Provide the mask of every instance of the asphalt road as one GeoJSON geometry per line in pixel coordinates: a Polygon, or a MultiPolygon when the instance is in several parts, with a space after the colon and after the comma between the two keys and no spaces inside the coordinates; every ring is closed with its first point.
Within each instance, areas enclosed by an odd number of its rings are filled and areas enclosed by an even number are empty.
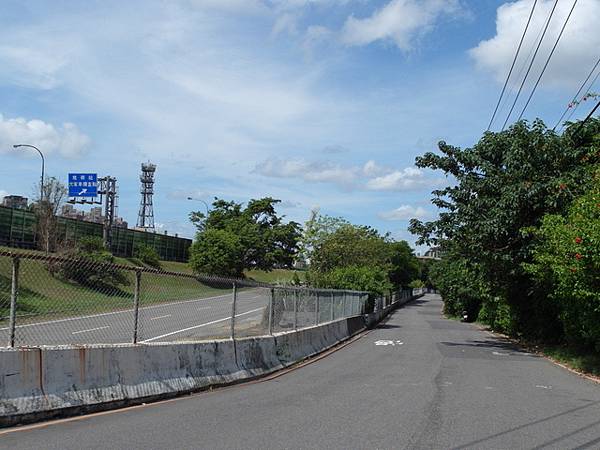
{"type": "Polygon", "coordinates": [[[329,356],[274,379],[200,394],[171,401],[44,425],[0,435],[0,447],[9,449],[273,449],[277,448],[378,449],[412,448],[417,449],[539,449],[600,448],[600,386],[577,376],[539,357],[527,353],[470,325],[444,319],[440,315],[441,302],[437,296],[428,295],[396,312],[386,323],[329,356]]]}
{"type": "MultiPolygon", "coordinates": [[[[230,321],[232,313],[232,293],[217,296],[171,302],[143,307],[139,311],[138,340],[142,342],[176,341],[203,338],[228,337],[230,333],[230,321]]],[[[17,345],[102,344],[123,343],[131,342],[133,337],[133,309],[128,310],[43,321],[17,326],[15,334],[17,345]]],[[[239,291],[237,297],[236,322],[241,332],[250,331],[251,327],[261,323],[263,311],[268,304],[270,291],[264,288],[253,288],[239,291]]],[[[8,342],[8,328],[3,326],[0,330],[0,343],[8,342]]],[[[264,330],[253,330],[257,333],[264,334],[264,330]]]]}

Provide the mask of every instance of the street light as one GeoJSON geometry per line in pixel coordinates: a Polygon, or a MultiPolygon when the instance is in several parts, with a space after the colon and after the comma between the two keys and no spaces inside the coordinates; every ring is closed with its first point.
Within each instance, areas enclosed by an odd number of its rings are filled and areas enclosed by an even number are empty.
{"type": "Polygon", "coordinates": [[[209,206],[204,200],[191,197],[187,197],[187,200],[193,201],[197,201],[202,203],[205,205],[207,213],[206,217],[207,217],[208,220],[209,212],[209,206]]]}
{"type": "Polygon", "coordinates": [[[12,147],[16,149],[22,147],[34,148],[40,155],[42,161],[41,170],[40,194],[40,205],[42,204],[43,198],[43,193],[44,185],[43,187],[44,179],[45,161],[43,153],[36,147],[32,145],[28,144],[16,144],[12,147]]]}

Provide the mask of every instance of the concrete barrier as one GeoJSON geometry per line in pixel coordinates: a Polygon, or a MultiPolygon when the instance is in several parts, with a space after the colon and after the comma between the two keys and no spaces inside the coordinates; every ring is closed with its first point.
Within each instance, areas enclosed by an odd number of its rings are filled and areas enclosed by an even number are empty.
{"type": "Polygon", "coordinates": [[[163,343],[40,347],[32,348],[0,349],[0,426],[9,426],[56,417],[79,414],[146,402],[201,390],[210,386],[218,386],[266,375],[324,351],[349,338],[381,319],[400,304],[397,302],[386,309],[367,316],[358,316],[339,320],[304,329],[260,337],[188,343],[163,343]]]}

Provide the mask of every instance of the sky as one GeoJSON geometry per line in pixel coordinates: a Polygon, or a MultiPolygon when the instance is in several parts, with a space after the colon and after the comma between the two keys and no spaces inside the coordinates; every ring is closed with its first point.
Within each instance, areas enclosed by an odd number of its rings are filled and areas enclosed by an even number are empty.
{"type": "MultiPolygon", "coordinates": [[[[204,210],[202,203],[187,200],[188,196],[209,202],[215,197],[242,202],[269,195],[282,201],[277,210],[291,220],[305,222],[312,209],[388,232],[397,239],[415,240],[407,231],[409,218],[434,219],[438,211],[430,204],[431,191],[451,182],[442,174],[415,168],[415,156],[435,150],[440,139],[462,148],[475,144],[486,130],[534,0],[274,0],[70,1],[2,0],[0,11],[0,195],[15,194],[31,197],[40,171],[38,154],[11,148],[16,142],[36,145],[46,154],[46,174],[66,181],[68,172],[94,172],[117,177],[119,189],[119,214],[135,226],[140,199],[139,172],[142,161],[157,164],[154,209],[159,230],[191,237],[195,231],[187,219],[191,209],[204,210]]],[[[538,88],[523,117],[529,120],[539,117],[553,127],[599,56],[600,40],[600,0],[579,0],[538,88]]],[[[515,111],[519,112],[574,2],[560,0],[515,111]]],[[[554,0],[538,0],[514,74],[523,75],[554,0]]],[[[501,129],[520,81],[515,75],[492,129],[501,129]]],[[[590,111],[590,105],[582,104],[572,118],[582,118],[590,111]]]]}

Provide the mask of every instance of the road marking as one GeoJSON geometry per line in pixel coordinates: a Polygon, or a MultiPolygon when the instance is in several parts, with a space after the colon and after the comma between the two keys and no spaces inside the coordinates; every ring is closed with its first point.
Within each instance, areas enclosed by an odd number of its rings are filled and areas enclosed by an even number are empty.
{"type": "Polygon", "coordinates": [[[495,351],[492,352],[493,355],[502,356],[507,356],[510,354],[508,353],[503,353],[495,351]]]}
{"type": "Polygon", "coordinates": [[[401,341],[397,340],[396,341],[390,340],[379,340],[374,342],[374,344],[377,346],[385,346],[389,345],[393,346],[397,345],[401,345],[405,344],[401,341]]]}
{"type": "Polygon", "coordinates": [[[156,320],[164,318],[170,317],[173,315],[169,314],[167,315],[159,316],[157,317],[151,318],[148,320],[156,320]]]}
{"type": "Polygon", "coordinates": [[[552,386],[538,385],[534,386],[537,388],[547,389],[552,390],[552,386]]]}
{"type": "Polygon", "coordinates": [[[213,307],[209,306],[204,306],[206,307],[201,307],[197,309],[199,310],[211,309],[213,307]]]}
{"type": "MultiPolygon", "coordinates": [[[[141,341],[143,343],[151,342],[156,340],[176,334],[180,333],[194,329],[199,328],[217,323],[229,320],[231,319],[231,316],[225,318],[201,324],[183,329],[175,331],[141,341]]],[[[256,312],[265,309],[261,307],[244,313],[238,314],[234,317],[238,317],[256,312]]]]}
{"type": "Polygon", "coordinates": [[[99,327],[90,329],[73,332],[72,331],[72,335],[93,331],[110,328],[110,326],[102,326],[104,327],[99,327]]]}
{"type": "MultiPolygon", "coordinates": [[[[31,324],[19,325],[15,328],[22,328],[64,322],[97,317],[101,317],[111,315],[127,313],[132,313],[134,309],[125,309],[127,310],[116,311],[91,315],[74,317],[42,322],[31,323],[31,324]]],[[[141,310],[152,309],[175,305],[203,301],[212,300],[224,297],[229,297],[232,295],[228,293],[229,294],[223,294],[218,296],[202,298],[190,300],[186,300],[175,302],[170,302],[157,305],[147,306],[139,308],[141,310]]],[[[0,328],[0,331],[8,330],[10,327],[0,328]]]]}

